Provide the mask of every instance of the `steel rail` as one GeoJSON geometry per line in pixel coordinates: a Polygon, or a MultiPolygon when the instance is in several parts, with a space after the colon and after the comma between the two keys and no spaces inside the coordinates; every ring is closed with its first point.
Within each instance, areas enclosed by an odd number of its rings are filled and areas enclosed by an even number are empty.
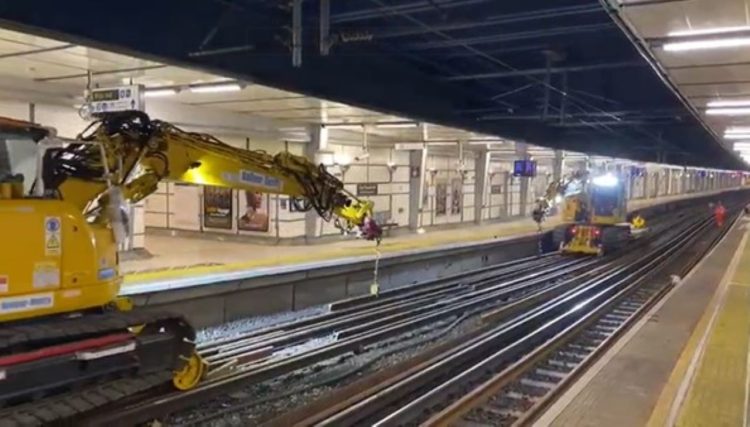
{"type": "MultiPolygon", "coordinates": [[[[484,421],[489,425],[526,425],[533,421],[543,410],[595,360],[602,354],[638,319],[667,293],[674,285],[669,279],[645,284],[648,276],[644,276],[563,331],[543,345],[474,389],[423,423],[423,425],[449,425],[461,420],[479,424],[484,421]]],[[[675,272],[681,277],[694,267],[708,250],[715,245],[725,233],[726,229],[700,247],[682,245],[669,256],[674,262],[685,252],[693,252],[687,263],[672,262],[678,266],[675,272]]],[[[702,237],[693,235],[689,244],[702,237]]]]}
{"type": "MultiPolygon", "coordinates": [[[[371,330],[370,325],[357,325],[348,330],[341,330],[338,335],[346,337],[328,345],[280,360],[270,359],[260,365],[254,362],[238,366],[236,371],[226,376],[207,381],[197,388],[189,391],[172,393],[160,396],[117,409],[109,413],[97,414],[87,421],[88,425],[119,425],[120,420],[126,420],[130,423],[148,420],[227,393],[251,383],[262,382],[347,352],[359,351],[366,346],[433,322],[463,313],[469,310],[475,310],[484,305],[502,303],[504,299],[508,300],[515,294],[544,286],[552,286],[554,278],[577,273],[602,260],[596,259],[568,261],[567,268],[555,268],[550,271],[532,273],[536,279],[525,281],[519,278],[498,284],[493,284],[490,278],[476,285],[475,294],[471,298],[451,297],[452,303],[435,303],[432,311],[413,310],[418,316],[410,318],[402,314],[391,317],[390,322],[380,318],[376,321],[379,326],[371,330]]],[[[581,280],[577,277],[569,278],[568,281],[581,280]]]]}
{"type": "MultiPolygon", "coordinates": [[[[381,425],[403,422],[413,419],[414,415],[427,407],[433,407],[449,393],[448,389],[460,383],[465,384],[472,382],[471,375],[488,370],[487,363],[498,362],[502,356],[507,364],[508,358],[518,357],[530,346],[538,346],[543,337],[547,337],[554,327],[559,328],[562,320],[570,321],[577,311],[607,296],[645,272],[674,252],[669,246],[685,236],[681,232],[664,247],[659,247],[641,258],[641,262],[627,265],[592,282],[525,313],[519,319],[505,323],[490,333],[441,358],[425,369],[399,383],[380,391],[320,423],[324,425],[349,425],[363,422],[374,425],[381,425]],[[395,410],[390,406],[408,394],[410,403],[395,410]],[[458,374],[456,369],[465,367],[468,360],[482,359],[470,368],[458,374]],[[488,348],[502,348],[491,357],[483,357],[488,348]],[[377,419],[377,414],[386,412],[390,415],[377,419]],[[418,395],[419,389],[427,389],[426,393],[418,395]],[[447,377],[446,381],[434,380],[447,377]]],[[[685,232],[693,231],[693,226],[685,232]]]]}

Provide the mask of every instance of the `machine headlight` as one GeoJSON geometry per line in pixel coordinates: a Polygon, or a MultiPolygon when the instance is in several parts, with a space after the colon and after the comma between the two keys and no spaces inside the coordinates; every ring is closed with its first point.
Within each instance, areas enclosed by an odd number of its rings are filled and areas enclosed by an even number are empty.
{"type": "Polygon", "coordinates": [[[613,175],[608,173],[608,174],[598,176],[593,178],[592,181],[594,185],[605,187],[613,187],[618,185],[619,181],[617,177],[613,175]]]}

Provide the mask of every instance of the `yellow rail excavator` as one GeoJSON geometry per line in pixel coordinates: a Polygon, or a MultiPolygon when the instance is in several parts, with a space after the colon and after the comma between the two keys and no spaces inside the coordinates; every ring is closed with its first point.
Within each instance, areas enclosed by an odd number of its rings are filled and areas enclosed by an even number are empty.
{"type": "Polygon", "coordinates": [[[532,214],[534,221],[541,227],[542,222],[549,216],[555,205],[559,204],[561,224],[554,228],[553,239],[561,252],[574,254],[601,255],[607,252],[621,247],[634,237],[640,235],[645,229],[645,220],[640,216],[635,216],[631,222],[628,221],[627,200],[625,185],[621,178],[610,172],[593,176],[587,171],[576,171],[562,179],[551,183],[544,196],[538,199],[532,214]]]}
{"type": "Polygon", "coordinates": [[[343,232],[357,234],[364,239],[380,241],[381,231],[373,218],[373,205],[345,191],[342,182],[324,168],[302,157],[283,152],[275,155],[232,147],[209,135],[186,132],[166,122],[150,119],[144,112],[132,111],[102,114],[75,140],[61,140],[52,129],[10,119],[0,119],[0,183],[0,224],[6,243],[0,250],[0,407],[63,393],[93,384],[109,384],[113,379],[134,378],[127,386],[103,390],[80,405],[87,407],[107,404],[147,388],[171,383],[178,389],[191,389],[201,380],[203,365],[194,348],[195,331],[182,316],[134,308],[128,300],[118,297],[121,279],[118,267],[118,242],[125,238],[128,227],[125,202],[137,202],[155,191],[159,182],[166,180],[289,195],[293,204],[301,211],[314,209],[323,219],[333,220],[343,232]]]}

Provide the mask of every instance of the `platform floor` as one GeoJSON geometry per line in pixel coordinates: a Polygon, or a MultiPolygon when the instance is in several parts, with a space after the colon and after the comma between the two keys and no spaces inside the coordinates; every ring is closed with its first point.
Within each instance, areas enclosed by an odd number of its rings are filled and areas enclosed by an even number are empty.
{"type": "Polygon", "coordinates": [[[654,426],[744,426],[747,396],[748,339],[750,335],[750,218],[741,218],[722,241],[689,275],[643,318],[568,391],[564,394],[536,424],[540,426],[605,426],[609,427],[654,426]]]}
{"type": "MultiPolygon", "coordinates": [[[[245,270],[258,267],[279,266],[331,259],[341,259],[375,254],[376,243],[347,237],[331,242],[312,245],[280,245],[220,240],[220,236],[212,235],[197,237],[187,237],[155,235],[146,235],[146,247],[153,256],[149,258],[125,260],[121,261],[121,268],[125,275],[125,286],[136,286],[150,281],[227,271],[245,270]]],[[[529,219],[475,226],[466,226],[453,229],[429,231],[423,234],[410,234],[386,238],[377,249],[381,254],[431,248],[453,244],[483,241],[538,233],[536,225],[529,219]]],[[[545,223],[545,228],[553,227],[556,222],[552,220],[545,223]]]]}

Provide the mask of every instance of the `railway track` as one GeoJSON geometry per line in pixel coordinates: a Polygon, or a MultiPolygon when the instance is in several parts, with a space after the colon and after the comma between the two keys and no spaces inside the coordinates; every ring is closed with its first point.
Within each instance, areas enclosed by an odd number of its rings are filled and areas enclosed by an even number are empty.
{"type": "Polygon", "coordinates": [[[217,397],[247,385],[265,381],[340,355],[363,352],[381,343],[428,325],[444,326],[439,322],[465,319],[506,305],[508,315],[521,311],[530,304],[550,295],[573,287],[590,275],[608,265],[608,261],[597,259],[581,259],[569,260],[550,257],[557,260],[542,268],[536,260],[518,276],[515,268],[510,278],[505,274],[482,274],[482,279],[470,277],[470,286],[451,284],[453,292],[446,295],[442,284],[435,291],[417,290],[421,295],[412,298],[412,293],[399,290],[382,300],[360,299],[342,304],[342,308],[318,317],[269,328],[265,330],[201,345],[200,350],[209,360],[207,379],[199,388],[185,392],[162,395],[99,415],[95,415],[86,421],[88,425],[124,425],[121,420],[146,421],[217,397]],[[310,341],[322,335],[334,337],[318,346],[308,346],[310,341]],[[296,346],[307,346],[304,350],[297,352],[287,350],[296,346]]]}
{"type": "MultiPolygon", "coordinates": [[[[674,280],[663,280],[646,281],[623,293],[620,298],[614,297],[610,304],[581,318],[576,326],[571,328],[511,366],[480,385],[442,411],[426,420],[426,425],[507,426],[529,425],[571,384],[632,325],[667,293],[673,288],[674,280]]],[[[672,272],[678,277],[683,277],[725,233],[721,232],[696,242],[682,254],[686,261],[674,264],[672,272]]]]}
{"type": "Polygon", "coordinates": [[[484,316],[495,324],[461,342],[446,345],[387,372],[376,374],[310,405],[272,420],[268,425],[416,425],[526,425],[533,419],[636,319],[670,288],[670,281],[656,276],[675,273],[681,275],[694,265],[719,237],[704,238],[708,221],[703,220],[674,230],[669,238],[647,252],[630,257],[615,270],[601,274],[586,283],[533,308],[510,320],[498,322],[498,313],[488,313],[484,316]]]}
{"type": "MultiPolygon", "coordinates": [[[[332,303],[328,313],[201,343],[198,349],[208,362],[207,379],[200,387],[187,392],[173,393],[161,388],[142,391],[119,401],[117,407],[107,407],[68,420],[87,425],[128,425],[149,420],[220,397],[251,384],[257,384],[339,356],[355,354],[391,345],[407,334],[431,328],[439,331],[472,317],[481,317],[497,322],[533,311],[546,302],[575,290],[627,259],[598,258],[568,259],[553,254],[520,260],[383,292],[377,297],[365,296],[332,303]]],[[[0,419],[9,412],[30,414],[63,399],[75,400],[91,391],[83,388],[48,401],[36,402],[0,411],[0,419]]],[[[133,390],[133,380],[122,379],[107,384],[107,390],[133,390]]],[[[652,226],[665,228],[670,224],[653,222],[652,226]]],[[[466,338],[480,335],[481,329],[467,334],[466,338]]]]}

